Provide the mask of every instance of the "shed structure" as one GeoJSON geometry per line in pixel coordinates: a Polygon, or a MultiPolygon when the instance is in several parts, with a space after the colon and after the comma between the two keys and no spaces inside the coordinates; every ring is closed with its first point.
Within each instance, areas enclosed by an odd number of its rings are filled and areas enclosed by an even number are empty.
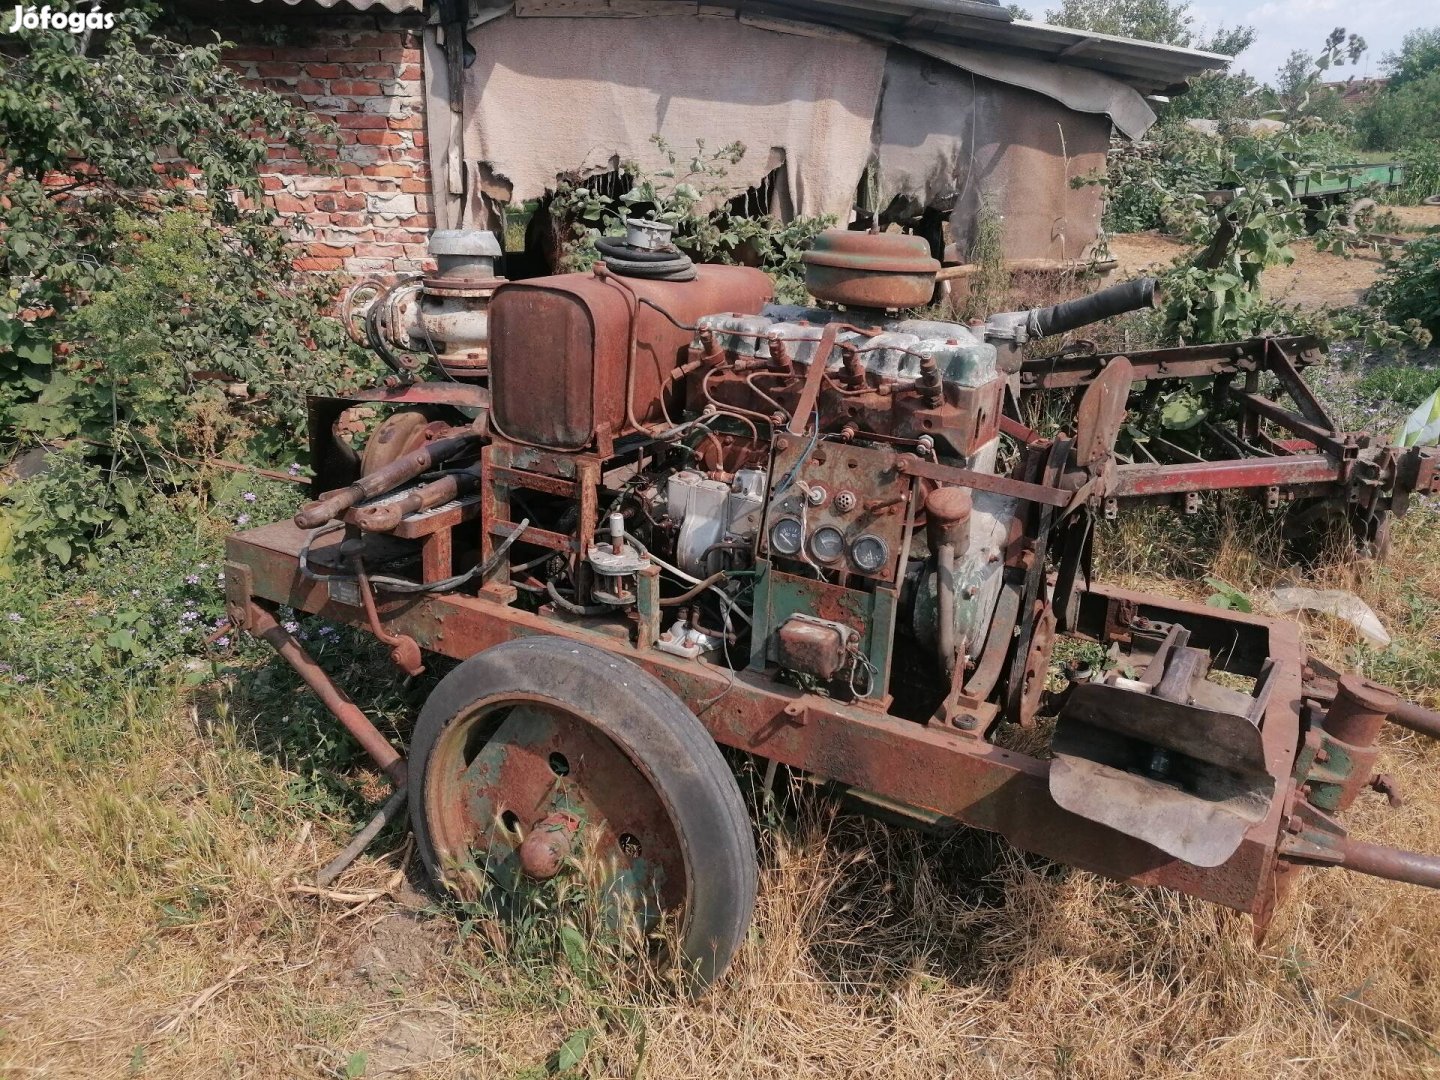
{"type": "MultiPolygon", "coordinates": [[[[666,164],[656,137],[686,159],[697,149],[744,143],[746,154],[720,181],[724,195],[748,195],[749,206],[781,216],[832,215],[841,223],[875,221],[915,229],[948,262],[967,261],[982,213],[999,215],[1006,259],[1033,264],[1084,259],[1099,239],[1102,189],[1077,182],[1102,175],[1111,132],[1138,139],[1156,119],[1146,96],[1181,92],[1187,79],[1230,62],[1220,55],[1021,21],[990,0],[785,0],[700,3],[688,0],[283,0],[299,19],[369,19],[379,34],[400,25],[422,45],[422,116],[405,142],[428,164],[426,209],[435,228],[501,228],[508,213],[542,199],[562,180],[602,182],[631,162],[652,173],[666,164]]],[[[283,47],[275,45],[265,69],[273,80],[285,63],[283,47]]],[[[337,95],[326,92],[305,102],[318,113],[334,106],[337,95]]],[[[361,109],[385,114],[385,106],[361,102],[361,109]]],[[[264,0],[263,8],[284,12],[278,0],[264,0]]],[[[225,7],[258,9],[234,0],[225,7]]]]}

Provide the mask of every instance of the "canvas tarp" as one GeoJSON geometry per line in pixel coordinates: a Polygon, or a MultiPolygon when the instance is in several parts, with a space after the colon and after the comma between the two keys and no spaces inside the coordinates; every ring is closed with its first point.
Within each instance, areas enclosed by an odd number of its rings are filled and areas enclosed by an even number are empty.
{"type": "Polygon", "coordinates": [[[1111,126],[1105,115],[1075,112],[1051,98],[1018,87],[996,82],[904,49],[894,49],[890,57],[875,135],[877,170],[875,206],[893,221],[916,217],[929,206],[947,213],[958,261],[966,261],[983,208],[1001,218],[1005,256],[1014,259],[1072,260],[1086,256],[1098,235],[1103,200],[1098,186],[1073,187],[1071,181],[1103,170],[1111,126]]]}
{"type": "MultiPolygon", "coordinates": [[[[522,10],[489,9],[468,34],[477,55],[464,76],[463,126],[449,110],[441,78],[430,78],[429,132],[440,226],[499,227],[498,207],[544,196],[562,175],[589,177],[633,160],[651,174],[666,164],[650,138],[658,133],[687,159],[701,138],[711,151],[738,139],[748,152],[725,178],[733,194],[751,189],[781,164],[779,206],[788,214],[831,214],[848,221],[862,175],[881,189],[862,202],[897,211],[941,208],[951,216],[958,248],[965,252],[982,200],[1006,218],[1005,252],[1012,258],[1075,258],[1083,255],[1098,235],[1100,190],[1070,188],[1071,179],[1102,169],[1111,123],[1132,136],[1142,133],[1154,117],[1137,92],[1104,74],[1049,62],[919,40],[900,44],[787,20],[754,20],[717,7],[677,5],[674,17],[602,18],[580,1],[533,0],[522,10]]],[[[432,29],[425,60],[439,67],[432,29]]]]}
{"type": "Polygon", "coordinates": [[[498,201],[520,203],[554,189],[558,174],[591,175],[632,159],[650,173],[666,166],[651,138],[658,133],[688,159],[701,139],[710,151],[740,140],[748,152],[724,180],[737,193],[756,185],[783,159],[790,206],[798,213],[847,216],[870,153],[870,138],[886,57],[886,47],[875,43],[804,37],[761,29],[730,17],[657,18],[633,20],[504,17],[487,23],[470,36],[478,54],[465,76],[464,160],[476,169],[475,183],[498,201]]]}

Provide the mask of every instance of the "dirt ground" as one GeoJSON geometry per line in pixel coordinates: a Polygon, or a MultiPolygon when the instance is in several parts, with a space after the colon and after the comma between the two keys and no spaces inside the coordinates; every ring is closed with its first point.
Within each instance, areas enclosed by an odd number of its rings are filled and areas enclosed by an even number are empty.
{"type": "MultiPolygon", "coordinates": [[[[1359,303],[1383,267],[1383,259],[1373,251],[1356,252],[1348,258],[1318,251],[1307,241],[1294,244],[1295,262],[1287,267],[1277,267],[1265,273],[1263,291],[1268,298],[1308,305],[1346,306],[1359,303]]],[[[1145,270],[1163,268],[1188,249],[1180,240],[1154,232],[1112,236],[1108,242],[1111,254],[1119,263],[1113,280],[1123,280],[1145,270]]],[[[1406,229],[1422,229],[1440,225],[1440,206],[1390,207],[1406,229]]]]}

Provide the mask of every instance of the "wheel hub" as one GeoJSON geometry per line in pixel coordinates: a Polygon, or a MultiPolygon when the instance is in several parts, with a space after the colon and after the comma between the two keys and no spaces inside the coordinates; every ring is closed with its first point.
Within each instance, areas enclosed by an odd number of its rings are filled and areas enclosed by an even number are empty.
{"type": "Polygon", "coordinates": [[[644,773],[611,739],[569,710],[548,702],[510,700],[479,707],[463,721],[452,725],[439,746],[427,786],[427,807],[443,862],[461,872],[447,875],[462,893],[473,893],[490,880],[511,889],[521,876],[546,881],[571,865],[611,903],[631,911],[646,926],[684,903],[686,883],[679,843],[668,810],[644,773]]]}

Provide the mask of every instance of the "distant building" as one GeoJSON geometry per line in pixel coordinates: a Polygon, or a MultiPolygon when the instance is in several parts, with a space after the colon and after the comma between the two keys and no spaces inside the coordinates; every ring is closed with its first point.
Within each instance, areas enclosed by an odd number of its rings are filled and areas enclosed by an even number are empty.
{"type": "Polygon", "coordinates": [[[1365,105],[1386,88],[1389,80],[1383,77],[1352,77],[1346,80],[1322,83],[1320,88],[1334,91],[1346,105],[1360,107],[1365,105]]]}

